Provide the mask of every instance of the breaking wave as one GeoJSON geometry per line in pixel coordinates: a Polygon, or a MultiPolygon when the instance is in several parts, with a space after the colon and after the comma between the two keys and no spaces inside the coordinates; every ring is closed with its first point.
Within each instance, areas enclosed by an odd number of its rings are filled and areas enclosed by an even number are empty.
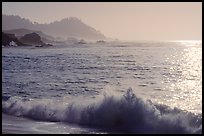
{"type": "Polygon", "coordinates": [[[128,89],[126,93],[122,97],[118,98],[114,96],[106,96],[100,101],[94,103],[84,104],[82,105],[74,103],[60,103],[52,101],[38,100],[26,100],[21,98],[4,96],[2,98],[2,109],[3,113],[17,116],[21,116],[29,118],[36,120],[45,121],[64,122],[71,123],[104,129],[111,131],[115,131],[125,133],[202,133],[202,115],[200,114],[197,115],[190,112],[184,111],[177,108],[172,109],[168,106],[164,105],[154,104],[149,100],[145,101],[135,95],[131,89],[128,89]]]}

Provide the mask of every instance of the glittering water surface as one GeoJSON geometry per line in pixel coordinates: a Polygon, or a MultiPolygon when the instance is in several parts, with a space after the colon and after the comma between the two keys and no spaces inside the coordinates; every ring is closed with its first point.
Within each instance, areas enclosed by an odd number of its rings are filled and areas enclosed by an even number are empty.
{"type": "Polygon", "coordinates": [[[46,98],[47,99],[60,99],[63,97],[74,97],[81,96],[92,99],[105,93],[112,93],[116,95],[122,93],[131,87],[137,95],[145,99],[149,99],[153,102],[160,103],[196,113],[202,113],[202,59],[202,43],[186,42],[139,42],[141,43],[123,44],[109,44],[99,45],[93,44],[70,46],[58,48],[54,47],[48,48],[2,48],[2,87],[4,96],[18,96],[27,99],[31,98],[36,99],[46,98]]]}

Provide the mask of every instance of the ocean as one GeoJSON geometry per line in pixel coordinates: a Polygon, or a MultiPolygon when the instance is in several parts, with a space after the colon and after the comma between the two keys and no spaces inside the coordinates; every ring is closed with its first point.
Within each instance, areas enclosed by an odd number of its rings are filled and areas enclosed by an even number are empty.
{"type": "Polygon", "coordinates": [[[61,45],[43,48],[29,47],[2,47],[2,132],[7,133],[157,133],[202,133],[202,42],[196,41],[177,41],[167,42],[162,41],[158,42],[106,43],[75,45],[61,45]]]}

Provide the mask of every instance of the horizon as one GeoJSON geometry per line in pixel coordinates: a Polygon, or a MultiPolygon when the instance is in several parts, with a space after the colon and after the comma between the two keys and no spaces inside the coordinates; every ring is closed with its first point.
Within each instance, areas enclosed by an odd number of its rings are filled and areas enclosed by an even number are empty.
{"type": "Polygon", "coordinates": [[[2,14],[9,15],[16,15],[22,18],[29,19],[32,23],[36,22],[40,24],[49,24],[55,21],[59,21],[66,18],[75,17],[82,21],[84,23],[90,26],[99,31],[106,36],[114,39],[118,39],[122,41],[190,41],[202,41],[202,3],[195,2],[185,3],[167,3],[161,3],[163,2],[155,3],[150,2],[146,3],[140,2],[129,3],[123,2],[112,3],[78,2],[77,3],[71,2],[61,3],[43,2],[23,2],[19,3],[13,2],[2,2],[2,14]],[[49,12],[54,5],[56,9],[56,12],[52,12],[52,17],[49,12]],[[63,12],[66,9],[68,9],[67,14],[63,12]],[[39,10],[35,10],[37,6],[39,10]],[[40,10],[41,12],[40,17],[39,14],[40,10]],[[70,8],[74,6],[76,8],[70,8]],[[30,12],[35,11],[37,12],[30,12]]]}

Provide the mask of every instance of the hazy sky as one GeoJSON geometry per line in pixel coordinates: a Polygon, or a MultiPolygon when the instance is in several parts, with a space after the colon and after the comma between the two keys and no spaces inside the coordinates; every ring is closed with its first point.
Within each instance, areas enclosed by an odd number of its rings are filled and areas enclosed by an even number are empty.
{"type": "Polygon", "coordinates": [[[80,18],[83,22],[91,26],[100,31],[108,37],[117,38],[123,40],[201,40],[202,34],[202,2],[188,2],[184,3],[184,2],[169,3],[165,2],[161,3],[157,2],[152,3],[150,2],[117,2],[113,3],[107,2],[2,2],[2,13],[5,14],[12,15],[10,14],[17,15],[29,19],[34,22],[35,21],[39,23],[48,23],[68,17],[76,17],[80,18]]]}

